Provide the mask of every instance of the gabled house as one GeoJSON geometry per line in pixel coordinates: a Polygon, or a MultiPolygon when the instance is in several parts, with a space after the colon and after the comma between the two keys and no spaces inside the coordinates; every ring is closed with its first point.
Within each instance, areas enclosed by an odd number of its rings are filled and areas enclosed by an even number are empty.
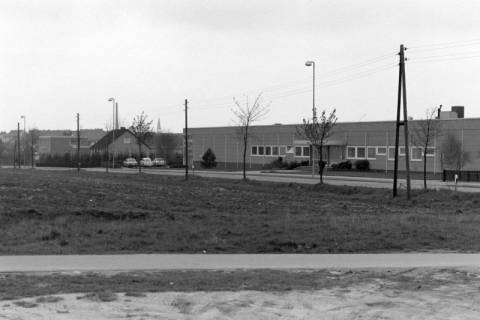
{"type": "MultiPolygon", "coordinates": [[[[133,132],[128,129],[124,127],[120,127],[122,128],[110,131],[93,145],[89,148],[93,152],[104,153],[106,152],[131,156],[138,156],[138,152],[139,150],[136,138],[133,132]]],[[[152,152],[152,148],[148,145],[142,142],[141,150],[143,155],[148,155],[152,152]]]]}

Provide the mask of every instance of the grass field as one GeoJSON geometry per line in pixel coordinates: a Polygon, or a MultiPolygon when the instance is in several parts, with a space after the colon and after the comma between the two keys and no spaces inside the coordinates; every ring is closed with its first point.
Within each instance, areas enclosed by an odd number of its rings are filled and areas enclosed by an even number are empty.
{"type": "Polygon", "coordinates": [[[240,253],[281,252],[326,253],[422,251],[442,250],[463,251],[480,251],[480,195],[445,191],[415,192],[411,203],[403,197],[392,199],[389,190],[349,187],[248,182],[194,177],[187,182],[182,178],[141,174],[121,174],[58,172],[0,169],[0,254],[55,254],[179,252],[240,253]]]}

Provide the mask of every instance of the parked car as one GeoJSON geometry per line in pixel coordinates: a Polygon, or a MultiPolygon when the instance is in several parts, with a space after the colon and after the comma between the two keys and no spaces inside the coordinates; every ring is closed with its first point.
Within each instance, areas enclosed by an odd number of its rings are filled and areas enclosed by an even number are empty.
{"type": "Polygon", "coordinates": [[[166,164],[166,163],[165,159],[161,158],[155,158],[153,161],[153,165],[156,166],[165,166],[166,164]]]}
{"type": "Polygon", "coordinates": [[[126,167],[134,167],[138,165],[138,164],[135,158],[126,158],[123,162],[123,166],[126,167]]]}
{"type": "Polygon", "coordinates": [[[146,167],[150,167],[153,166],[153,163],[151,159],[147,157],[146,158],[142,158],[140,162],[140,166],[146,167]]]}

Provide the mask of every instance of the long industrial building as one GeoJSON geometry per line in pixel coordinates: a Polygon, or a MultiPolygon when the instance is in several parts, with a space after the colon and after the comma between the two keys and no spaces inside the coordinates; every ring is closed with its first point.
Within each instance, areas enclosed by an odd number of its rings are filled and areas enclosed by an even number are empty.
{"type": "MultiPolygon", "coordinates": [[[[333,133],[325,143],[324,158],[329,165],[347,160],[354,162],[359,159],[369,159],[371,169],[388,171],[394,169],[395,121],[372,121],[370,122],[338,122],[333,129],[333,133]]],[[[309,142],[299,136],[297,132],[297,124],[274,124],[271,125],[252,126],[247,148],[247,169],[258,169],[280,157],[287,161],[295,161],[300,162],[311,161],[311,149],[309,142]]],[[[427,156],[427,171],[434,173],[441,172],[445,167],[442,152],[442,146],[447,136],[454,136],[460,144],[461,150],[468,154],[468,160],[462,170],[473,170],[480,169],[480,118],[464,118],[464,107],[452,107],[452,111],[445,111],[439,112],[437,118],[432,121],[439,121],[440,132],[433,137],[431,147],[426,150],[427,156]]],[[[205,128],[189,128],[189,164],[200,168],[201,157],[210,147],[216,155],[217,168],[242,168],[242,145],[238,127],[207,127],[205,128]]],[[[413,129],[421,124],[421,120],[408,120],[410,130],[410,167],[412,171],[423,171],[423,148],[415,144],[413,137],[413,129]]],[[[400,171],[405,167],[405,153],[403,129],[401,127],[400,136],[399,163],[400,171]]]]}

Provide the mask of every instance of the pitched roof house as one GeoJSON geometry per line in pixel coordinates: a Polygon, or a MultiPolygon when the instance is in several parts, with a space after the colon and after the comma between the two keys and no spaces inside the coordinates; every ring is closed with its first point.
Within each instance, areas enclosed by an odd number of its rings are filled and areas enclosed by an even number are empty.
{"type": "MultiPolygon", "coordinates": [[[[138,146],[136,138],[132,131],[124,127],[120,127],[122,128],[110,131],[93,145],[90,148],[91,151],[96,152],[106,152],[107,150],[110,152],[114,152],[117,154],[123,154],[134,155],[138,154],[138,146]]],[[[152,152],[152,148],[148,145],[143,142],[141,148],[143,153],[148,154],[152,152]]]]}

